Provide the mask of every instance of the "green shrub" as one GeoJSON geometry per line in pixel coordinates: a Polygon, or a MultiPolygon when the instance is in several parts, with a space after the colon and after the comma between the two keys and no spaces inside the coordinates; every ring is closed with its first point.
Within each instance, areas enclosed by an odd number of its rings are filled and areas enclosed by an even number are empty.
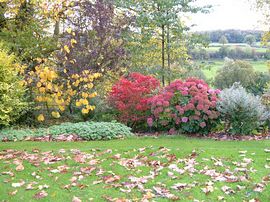
{"type": "Polygon", "coordinates": [[[231,88],[223,90],[220,95],[220,100],[217,104],[217,108],[221,114],[223,121],[225,121],[226,129],[230,134],[249,134],[253,131],[257,129],[269,117],[269,113],[261,102],[260,98],[253,95],[249,93],[240,85],[236,83],[231,88]]]}
{"type": "Polygon", "coordinates": [[[207,77],[206,76],[200,67],[195,67],[191,69],[189,70],[191,71],[189,71],[185,74],[183,78],[185,79],[192,78],[196,78],[202,80],[207,81],[207,77]]]}
{"type": "Polygon", "coordinates": [[[114,122],[89,122],[85,124],[84,125],[78,126],[76,134],[80,136],[82,139],[87,140],[105,140],[116,139],[132,135],[131,130],[132,129],[120,123],[114,122]]]}
{"type": "Polygon", "coordinates": [[[254,83],[253,83],[246,88],[248,92],[255,94],[253,95],[257,95],[261,96],[264,93],[265,89],[266,87],[267,89],[267,85],[270,81],[270,75],[269,73],[261,72],[256,72],[254,79],[254,83]]]}
{"type": "Polygon", "coordinates": [[[114,122],[81,122],[79,123],[64,123],[59,125],[55,125],[48,128],[33,129],[15,130],[11,129],[7,129],[0,131],[0,141],[4,139],[13,140],[22,140],[28,137],[40,137],[48,135],[52,135],[54,137],[65,134],[69,135],[72,134],[78,135],[80,137],[84,140],[107,140],[120,138],[130,136],[132,136],[131,128],[128,127],[120,123],[114,122]]]}
{"type": "Polygon", "coordinates": [[[229,88],[236,82],[240,82],[241,85],[245,88],[254,84],[254,79],[256,76],[255,72],[252,66],[248,63],[244,61],[236,60],[236,61],[228,59],[225,59],[224,66],[220,69],[219,69],[215,78],[214,84],[217,88],[222,89],[229,88]]]}
{"type": "Polygon", "coordinates": [[[27,104],[24,100],[25,89],[23,85],[22,86],[22,81],[18,74],[21,67],[15,63],[15,55],[10,55],[3,49],[0,44],[0,126],[6,126],[15,121],[21,115],[22,111],[26,108],[27,104]]]}

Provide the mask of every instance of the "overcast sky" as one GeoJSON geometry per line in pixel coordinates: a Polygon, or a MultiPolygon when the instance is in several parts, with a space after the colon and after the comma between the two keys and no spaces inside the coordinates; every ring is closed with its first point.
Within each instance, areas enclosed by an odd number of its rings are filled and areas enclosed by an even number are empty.
{"type": "Polygon", "coordinates": [[[263,29],[261,21],[262,21],[262,16],[257,12],[252,7],[249,0],[199,0],[199,5],[205,5],[209,4],[213,6],[212,10],[210,14],[199,14],[193,15],[190,19],[192,23],[198,25],[192,29],[198,31],[204,30],[231,29],[240,29],[244,30],[248,29],[252,30],[257,29],[263,29]]]}

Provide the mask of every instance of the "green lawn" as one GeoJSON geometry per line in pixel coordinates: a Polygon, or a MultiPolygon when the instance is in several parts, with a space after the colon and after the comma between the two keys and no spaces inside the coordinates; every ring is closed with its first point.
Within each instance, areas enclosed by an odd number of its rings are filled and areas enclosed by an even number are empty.
{"type": "Polygon", "coordinates": [[[224,197],[226,201],[248,201],[254,199],[261,201],[270,201],[270,168],[270,154],[266,149],[270,147],[270,141],[230,142],[223,142],[200,139],[191,139],[180,136],[150,138],[133,138],[122,140],[66,143],[58,142],[45,143],[37,142],[22,142],[0,143],[0,201],[33,201],[40,197],[39,201],[73,201],[97,201],[115,201],[120,198],[124,201],[140,201],[144,198],[150,201],[170,201],[174,200],[187,201],[201,200],[208,201],[215,201],[224,197]]]}
{"type": "MultiPolygon", "coordinates": [[[[215,77],[217,70],[223,66],[224,62],[224,60],[214,60],[210,61],[204,61],[204,63],[203,63],[205,67],[203,70],[203,71],[208,79],[211,79],[215,77]]],[[[255,71],[262,72],[267,72],[268,70],[267,61],[264,60],[254,61],[247,60],[247,62],[248,62],[253,66],[255,71]]],[[[200,60],[199,63],[202,63],[200,60]]]]}

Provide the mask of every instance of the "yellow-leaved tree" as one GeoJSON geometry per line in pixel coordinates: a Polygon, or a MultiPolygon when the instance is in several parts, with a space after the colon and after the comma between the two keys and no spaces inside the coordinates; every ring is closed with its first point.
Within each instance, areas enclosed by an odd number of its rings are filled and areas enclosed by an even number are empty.
{"type": "Polygon", "coordinates": [[[0,127],[6,126],[15,121],[19,118],[23,111],[27,107],[27,103],[24,98],[25,96],[25,87],[23,84],[23,78],[19,76],[19,71],[24,68],[18,64],[14,55],[10,55],[7,51],[2,48],[2,45],[0,45],[0,127]]]}
{"type": "MultiPolygon", "coordinates": [[[[76,71],[72,71],[64,66],[59,67],[55,62],[48,59],[38,59],[37,63],[41,65],[36,66],[34,70],[22,73],[25,75],[25,84],[29,87],[32,98],[35,102],[34,109],[36,117],[39,122],[43,122],[52,118],[57,120],[61,117],[77,114],[80,114],[82,118],[87,117],[89,113],[95,109],[92,99],[98,95],[94,86],[94,81],[101,77],[101,73],[95,73],[89,70],[76,71]]],[[[69,43],[72,45],[68,46],[64,45],[61,49],[62,54],[67,56],[63,57],[68,60],[67,55],[71,52],[73,45],[77,43],[75,39],[71,38],[69,43]]],[[[75,36],[75,33],[70,29],[67,30],[75,36]]],[[[76,64],[76,60],[72,60],[73,63],[76,64]]]]}

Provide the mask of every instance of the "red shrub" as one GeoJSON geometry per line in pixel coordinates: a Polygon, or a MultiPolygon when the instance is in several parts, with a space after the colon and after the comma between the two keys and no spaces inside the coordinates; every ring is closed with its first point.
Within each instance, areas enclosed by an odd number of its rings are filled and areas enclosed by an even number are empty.
{"type": "Polygon", "coordinates": [[[127,76],[120,79],[112,88],[112,90],[109,96],[109,101],[114,108],[119,112],[119,120],[122,122],[133,125],[141,121],[145,121],[148,115],[149,115],[150,107],[148,104],[151,97],[151,93],[159,87],[160,85],[159,81],[155,78],[150,76],[146,76],[138,73],[132,73],[127,76]]]}
{"type": "Polygon", "coordinates": [[[190,78],[185,81],[177,80],[172,83],[163,90],[159,95],[155,96],[150,100],[152,116],[147,119],[149,126],[153,126],[157,128],[160,128],[169,130],[174,131],[174,129],[180,129],[184,132],[191,133],[198,133],[196,132],[204,133],[209,132],[213,126],[217,121],[219,114],[216,108],[216,104],[218,97],[219,90],[212,90],[204,81],[192,78],[190,78]]]}

